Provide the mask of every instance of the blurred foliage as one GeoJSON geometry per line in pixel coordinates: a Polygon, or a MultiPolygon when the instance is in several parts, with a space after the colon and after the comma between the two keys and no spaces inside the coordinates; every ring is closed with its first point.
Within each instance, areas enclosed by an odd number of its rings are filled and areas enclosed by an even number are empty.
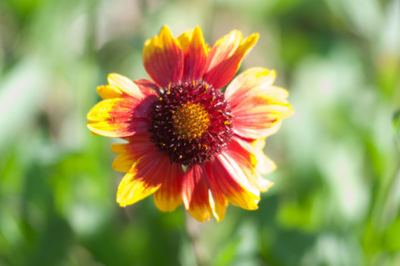
{"type": "Polygon", "coordinates": [[[270,0],[165,1],[159,0],[72,1],[68,0],[1,0],[0,5],[0,196],[0,265],[196,265],[195,254],[209,265],[400,265],[400,0],[270,0]],[[115,202],[115,190],[122,175],[111,170],[112,155],[109,148],[112,140],[91,135],[85,126],[85,115],[93,104],[99,100],[94,87],[106,83],[106,73],[117,72],[135,79],[146,76],[141,60],[141,51],[144,40],[156,34],[163,24],[168,24],[176,35],[196,25],[202,26],[207,40],[212,42],[235,27],[245,33],[260,32],[261,40],[241,66],[264,66],[277,69],[279,85],[289,89],[296,114],[285,122],[280,132],[268,140],[266,152],[278,165],[278,169],[268,177],[276,183],[276,187],[264,195],[258,211],[250,212],[229,206],[224,222],[198,224],[186,218],[182,207],[171,213],[159,213],[150,198],[123,210],[115,202]],[[193,245],[200,245],[202,253],[197,255],[193,245]],[[193,232],[188,234],[184,227],[194,227],[193,232]]]}

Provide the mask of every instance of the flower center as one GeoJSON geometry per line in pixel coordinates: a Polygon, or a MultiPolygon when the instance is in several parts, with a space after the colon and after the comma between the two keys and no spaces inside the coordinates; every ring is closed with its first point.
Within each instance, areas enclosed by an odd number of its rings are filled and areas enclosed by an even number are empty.
{"type": "Polygon", "coordinates": [[[189,102],[177,108],[177,110],[173,113],[172,117],[173,121],[173,125],[178,136],[182,137],[184,139],[195,139],[203,135],[207,130],[209,126],[210,122],[209,115],[208,113],[201,104],[189,102]]]}
{"type": "Polygon", "coordinates": [[[211,160],[226,147],[232,136],[232,120],[231,111],[229,106],[220,90],[215,89],[210,85],[203,81],[195,81],[191,82],[179,82],[169,84],[168,88],[162,90],[158,101],[154,102],[151,117],[151,122],[150,133],[152,142],[162,151],[168,155],[171,161],[189,166],[202,163],[211,160]]]}

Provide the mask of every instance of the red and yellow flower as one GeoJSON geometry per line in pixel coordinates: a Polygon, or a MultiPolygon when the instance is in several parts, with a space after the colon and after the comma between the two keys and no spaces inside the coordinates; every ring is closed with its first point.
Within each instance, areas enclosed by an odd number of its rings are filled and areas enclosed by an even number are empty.
{"type": "Polygon", "coordinates": [[[121,207],[133,204],[154,193],[154,204],[162,211],[172,211],[183,202],[184,206],[193,217],[200,221],[208,220],[214,215],[218,222],[224,218],[226,208],[229,203],[250,210],[257,209],[261,191],[266,191],[273,183],[262,178],[262,174],[266,174],[275,169],[274,163],[263,154],[265,138],[278,131],[282,119],[293,114],[293,109],[287,100],[288,92],[284,89],[273,85],[276,75],[275,71],[262,68],[250,68],[236,77],[228,84],[237,71],[243,58],[255,44],[259,34],[253,34],[244,39],[240,31],[235,30],[222,37],[210,49],[205,42],[199,27],[184,33],[177,38],[173,37],[169,29],[165,25],[158,35],[146,41],[143,51],[144,66],[152,81],[143,79],[134,81],[117,74],[109,74],[108,85],[98,87],[97,91],[103,100],[94,106],[87,115],[87,126],[93,133],[104,136],[124,138],[127,142],[123,144],[114,144],[111,149],[118,154],[113,163],[113,169],[126,173],[118,186],[117,201],[121,207]],[[224,93],[220,89],[227,85],[226,89],[224,93]]]}

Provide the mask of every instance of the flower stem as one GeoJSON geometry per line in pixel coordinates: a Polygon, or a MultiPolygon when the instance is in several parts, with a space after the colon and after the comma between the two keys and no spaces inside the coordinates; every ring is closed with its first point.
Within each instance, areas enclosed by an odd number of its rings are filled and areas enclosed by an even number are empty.
{"type": "Polygon", "coordinates": [[[201,224],[188,214],[186,212],[186,231],[187,233],[192,246],[196,262],[198,266],[204,266],[209,265],[206,254],[205,250],[199,238],[199,236],[202,230],[202,224],[201,224]]]}

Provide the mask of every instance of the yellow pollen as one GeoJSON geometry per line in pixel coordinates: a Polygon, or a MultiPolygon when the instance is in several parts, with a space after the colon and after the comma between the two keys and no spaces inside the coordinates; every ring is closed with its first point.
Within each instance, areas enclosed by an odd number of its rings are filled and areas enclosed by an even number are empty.
{"type": "Polygon", "coordinates": [[[176,131],[177,135],[185,139],[194,139],[200,137],[205,133],[209,126],[210,122],[209,114],[208,113],[201,104],[189,102],[179,107],[172,115],[174,128],[176,131]]]}

